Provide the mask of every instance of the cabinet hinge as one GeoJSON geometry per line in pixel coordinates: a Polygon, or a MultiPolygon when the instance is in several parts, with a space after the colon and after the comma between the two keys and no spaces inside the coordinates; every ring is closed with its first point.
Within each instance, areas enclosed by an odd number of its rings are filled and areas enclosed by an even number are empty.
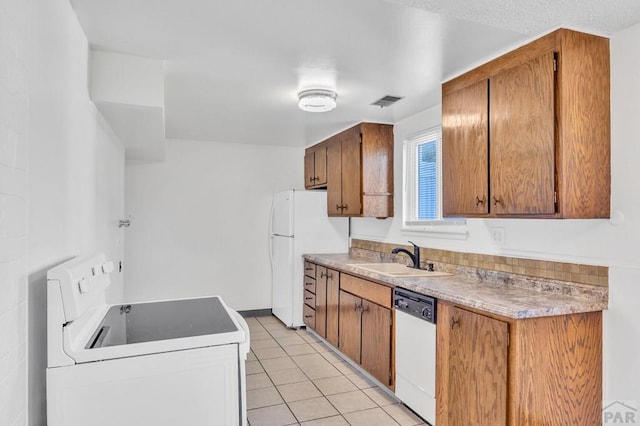
{"type": "Polygon", "coordinates": [[[553,71],[556,72],[557,72],[558,60],[558,53],[556,52],[554,52],[553,65],[553,71]]]}
{"type": "Polygon", "coordinates": [[[510,344],[510,334],[508,331],[506,336],[507,338],[507,348],[510,344]]]}
{"type": "Polygon", "coordinates": [[[554,204],[557,204],[557,191],[554,191],[554,204]]]}

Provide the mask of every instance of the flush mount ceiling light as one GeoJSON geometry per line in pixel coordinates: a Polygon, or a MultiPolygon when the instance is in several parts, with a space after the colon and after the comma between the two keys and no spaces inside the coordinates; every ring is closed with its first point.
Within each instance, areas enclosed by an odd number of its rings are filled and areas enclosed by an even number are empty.
{"type": "Polygon", "coordinates": [[[310,90],[305,90],[298,93],[298,105],[301,110],[311,112],[325,112],[333,110],[336,106],[337,94],[331,90],[319,89],[308,89],[310,90]]]}

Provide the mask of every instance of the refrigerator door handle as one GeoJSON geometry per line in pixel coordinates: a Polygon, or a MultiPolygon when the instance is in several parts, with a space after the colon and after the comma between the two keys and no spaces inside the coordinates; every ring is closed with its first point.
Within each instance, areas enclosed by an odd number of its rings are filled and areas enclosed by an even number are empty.
{"type": "Polygon", "coordinates": [[[270,212],[269,219],[270,217],[269,230],[269,235],[273,235],[273,228],[274,216],[275,204],[275,202],[276,204],[275,197],[272,200],[271,206],[270,208],[270,212]]]}
{"type": "Polygon", "coordinates": [[[274,235],[270,235],[269,238],[269,254],[270,264],[273,272],[274,265],[273,250],[273,243],[274,235]]]}
{"type": "Polygon", "coordinates": [[[269,219],[270,217],[269,230],[269,237],[268,241],[269,247],[269,254],[270,264],[273,272],[274,265],[273,250],[273,237],[274,239],[273,230],[274,215],[275,205],[275,197],[273,197],[270,209],[270,214],[269,219]]]}

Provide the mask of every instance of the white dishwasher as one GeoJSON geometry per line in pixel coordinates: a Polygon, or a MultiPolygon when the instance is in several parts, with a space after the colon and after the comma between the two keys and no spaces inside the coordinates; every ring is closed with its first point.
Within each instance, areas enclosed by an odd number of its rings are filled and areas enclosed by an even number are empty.
{"type": "Polygon", "coordinates": [[[435,387],[436,365],[436,299],[407,289],[396,287],[394,291],[394,303],[396,310],[396,330],[395,337],[396,359],[396,395],[400,400],[433,426],[435,426],[435,387]]]}

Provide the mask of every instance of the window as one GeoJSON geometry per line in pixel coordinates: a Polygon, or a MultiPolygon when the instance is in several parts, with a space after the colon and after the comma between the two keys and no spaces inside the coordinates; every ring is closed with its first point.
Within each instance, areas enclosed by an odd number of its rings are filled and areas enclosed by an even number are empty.
{"type": "Polygon", "coordinates": [[[404,143],[404,228],[410,230],[426,230],[433,225],[450,225],[465,224],[464,219],[446,219],[442,217],[441,153],[441,127],[437,126],[409,137],[404,143]]]}
{"type": "Polygon", "coordinates": [[[438,152],[439,139],[434,138],[418,144],[417,145],[417,174],[416,178],[417,182],[417,220],[435,220],[439,219],[439,191],[438,185],[440,181],[439,174],[440,167],[437,161],[439,157],[438,152]]]}

